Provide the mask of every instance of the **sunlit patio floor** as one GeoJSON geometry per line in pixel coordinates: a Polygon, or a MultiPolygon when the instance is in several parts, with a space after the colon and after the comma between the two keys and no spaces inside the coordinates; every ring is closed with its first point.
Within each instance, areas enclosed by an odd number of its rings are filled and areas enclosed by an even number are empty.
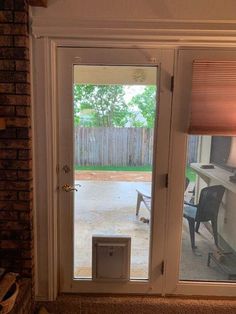
{"type": "MultiPolygon", "coordinates": [[[[136,188],[150,193],[150,182],[94,181],[75,181],[81,184],[75,196],[74,229],[74,276],[77,278],[89,278],[92,274],[92,235],[105,235],[109,236],[118,235],[125,235],[131,237],[131,270],[130,274],[131,278],[138,278],[143,279],[148,278],[148,263],[149,241],[150,224],[144,223],[139,219],[142,217],[149,218],[149,212],[142,206],[138,217],[135,216],[137,195],[136,188]]],[[[227,280],[226,275],[221,272],[214,263],[208,268],[207,261],[208,253],[216,250],[212,236],[203,224],[200,228],[200,234],[196,234],[196,244],[198,248],[195,254],[191,249],[187,222],[183,221],[182,247],[180,267],[180,279],[185,280],[227,280]]]]}

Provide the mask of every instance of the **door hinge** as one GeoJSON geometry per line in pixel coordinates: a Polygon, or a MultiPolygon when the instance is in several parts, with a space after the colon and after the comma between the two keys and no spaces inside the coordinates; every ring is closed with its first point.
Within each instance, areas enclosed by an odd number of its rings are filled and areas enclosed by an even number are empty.
{"type": "Polygon", "coordinates": [[[165,179],[165,187],[168,188],[169,183],[169,179],[168,174],[166,174],[165,179]]]}
{"type": "Polygon", "coordinates": [[[59,174],[59,172],[60,168],[59,165],[60,164],[56,165],[56,173],[59,174]]]}
{"type": "Polygon", "coordinates": [[[165,271],[164,267],[165,265],[164,261],[162,261],[161,266],[161,273],[163,276],[164,273],[164,269],[165,271]]]}
{"type": "Polygon", "coordinates": [[[174,88],[174,76],[171,76],[171,84],[170,89],[173,94],[174,88]]]}

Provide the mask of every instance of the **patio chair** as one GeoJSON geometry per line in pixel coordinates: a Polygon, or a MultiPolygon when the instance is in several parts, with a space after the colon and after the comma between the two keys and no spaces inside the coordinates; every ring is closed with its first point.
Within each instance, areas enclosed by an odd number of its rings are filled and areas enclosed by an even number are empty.
{"type": "MultiPolygon", "coordinates": [[[[149,212],[151,211],[151,196],[146,194],[146,193],[141,192],[141,191],[136,189],[137,193],[137,199],[136,212],[136,216],[138,216],[140,208],[141,203],[143,202],[143,203],[149,212]]],[[[190,185],[190,181],[186,176],[185,185],[185,191],[187,190],[190,185]]],[[[194,192],[192,190],[193,188],[191,184],[191,187],[188,192],[189,193],[190,193],[194,192]]],[[[192,196],[192,194],[191,193],[191,198],[192,196]]]]}
{"type": "Polygon", "coordinates": [[[145,206],[148,210],[150,213],[151,207],[151,196],[149,195],[147,195],[142,192],[138,190],[136,190],[137,192],[137,199],[136,212],[136,216],[138,216],[140,208],[141,202],[143,202],[145,206]]]}
{"type": "Polygon", "coordinates": [[[218,242],[217,223],[219,208],[224,194],[225,188],[220,185],[213,185],[215,186],[210,186],[202,189],[200,194],[199,203],[196,205],[189,203],[185,202],[184,205],[183,216],[188,220],[190,236],[192,250],[196,249],[195,242],[195,232],[198,232],[199,228],[201,222],[205,222],[209,221],[211,222],[214,239],[216,246],[218,246],[218,242]]]}

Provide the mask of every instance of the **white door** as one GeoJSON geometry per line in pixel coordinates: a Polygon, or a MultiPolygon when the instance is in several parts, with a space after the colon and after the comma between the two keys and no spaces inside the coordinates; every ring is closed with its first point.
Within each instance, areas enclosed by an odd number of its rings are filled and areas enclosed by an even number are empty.
{"type": "Polygon", "coordinates": [[[58,131],[58,156],[59,206],[60,292],[149,293],[161,293],[163,288],[164,231],[167,195],[166,182],[168,170],[169,142],[171,107],[171,79],[173,72],[173,51],[166,49],[136,49],[98,48],[58,48],[57,63],[58,131]],[[125,237],[131,240],[130,260],[126,260],[126,280],[109,279],[101,281],[94,278],[95,266],[114,275],[118,270],[112,258],[113,252],[109,254],[111,260],[103,256],[98,267],[92,260],[92,239],[95,235],[108,238],[125,237]]]}

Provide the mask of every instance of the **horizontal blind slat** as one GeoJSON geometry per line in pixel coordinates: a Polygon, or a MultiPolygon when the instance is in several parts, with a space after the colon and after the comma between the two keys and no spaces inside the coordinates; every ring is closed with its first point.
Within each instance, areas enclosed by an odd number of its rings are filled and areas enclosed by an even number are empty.
{"type": "Polygon", "coordinates": [[[191,112],[189,130],[189,134],[236,135],[236,60],[221,60],[217,61],[201,60],[195,60],[193,63],[192,86],[191,101],[191,112]]]}

